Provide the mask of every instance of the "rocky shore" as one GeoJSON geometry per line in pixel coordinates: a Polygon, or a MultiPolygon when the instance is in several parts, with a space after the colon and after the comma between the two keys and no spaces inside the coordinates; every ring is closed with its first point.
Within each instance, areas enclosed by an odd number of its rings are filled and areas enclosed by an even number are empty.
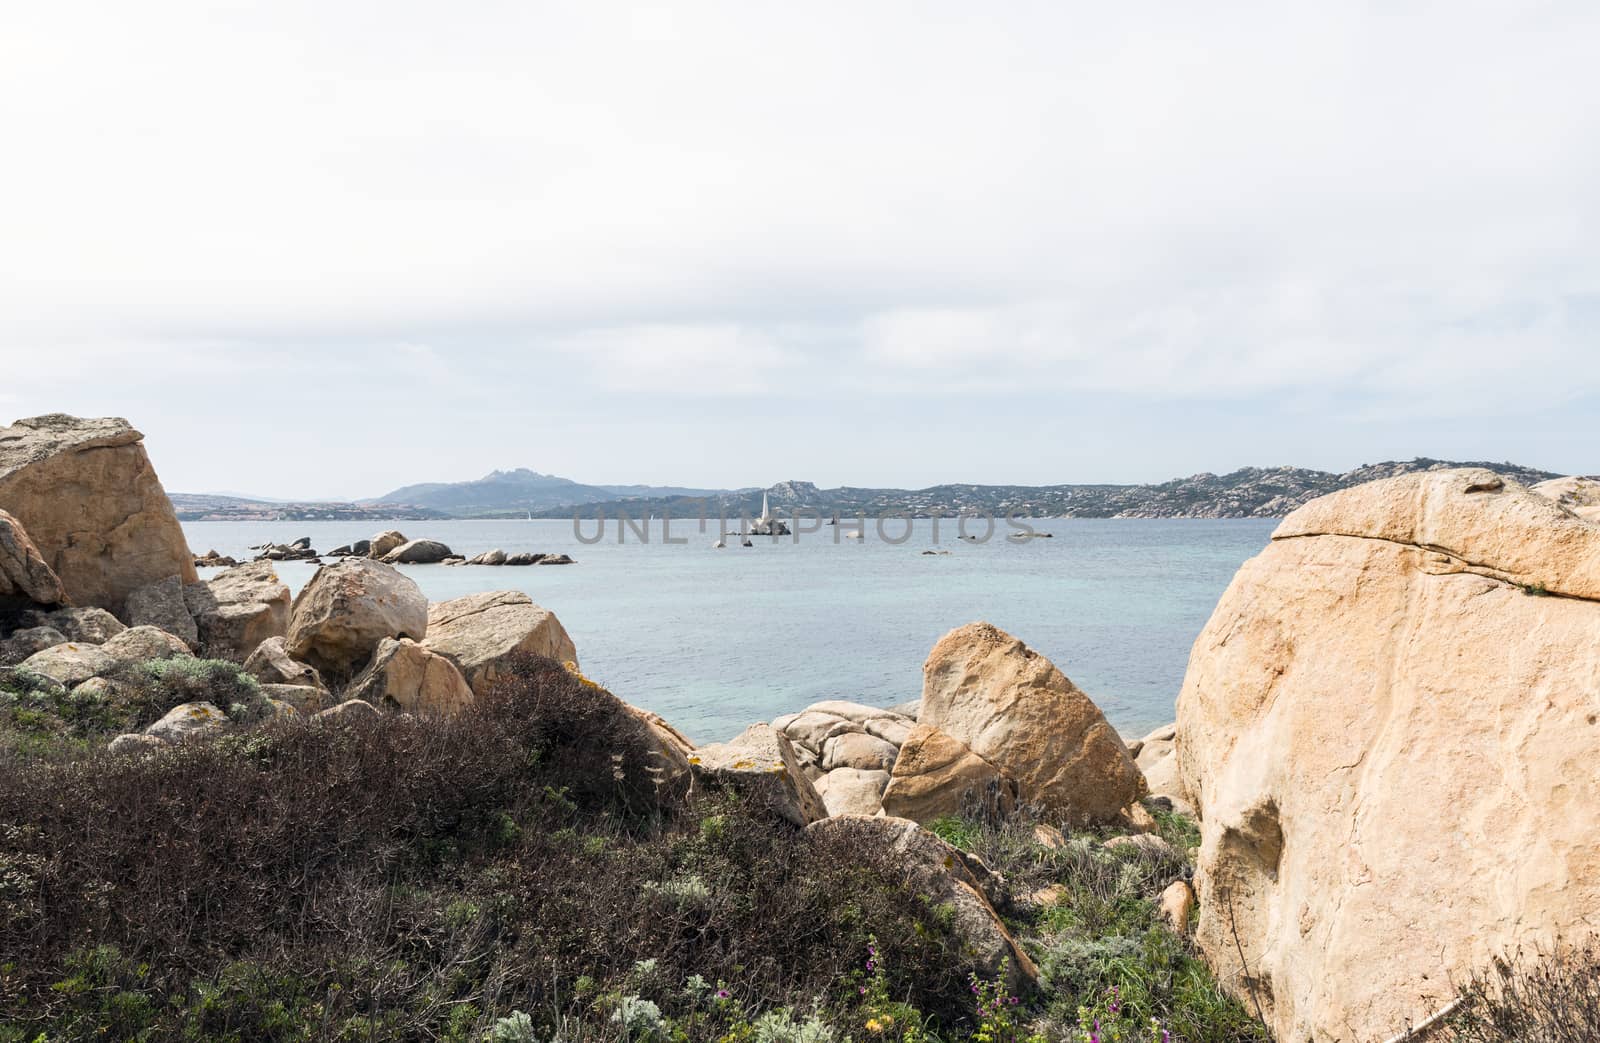
{"type": "MultiPolygon", "coordinates": [[[[432,605],[396,564],[559,564],[571,559],[495,551],[464,560],[443,544],[390,531],[336,550],[292,601],[273,562],[317,557],[308,540],[268,546],[250,563],[191,553],[136,433],[125,421],[50,415],[0,429],[0,692],[14,732],[26,723],[112,774],[174,771],[183,758],[255,736],[323,756],[339,736],[401,736],[418,745],[391,770],[426,762],[433,742],[499,721],[465,746],[480,753],[525,728],[524,771],[559,773],[523,800],[554,801],[573,830],[586,794],[627,814],[694,823],[686,836],[727,829],[726,800],[769,817],[773,838],[796,832],[817,849],[893,853],[879,868],[936,918],[979,988],[1032,1005],[1039,1039],[1071,1027],[1046,1001],[1054,991],[1106,980],[1117,916],[1130,916],[1177,968],[1200,956],[1220,984],[1207,1028],[1172,997],[1148,999],[1158,1034],[1165,1018],[1199,1038],[1387,1039],[1424,1023],[1443,1033],[1460,983],[1508,953],[1582,939],[1600,902],[1600,768],[1595,727],[1600,679],[1600,483],[1568,478],[1527,489],[1485,470],[1410,473],[1317,498],[1284,519],[1266,550],[1242,568],[1195,645],[1173,725],[1132,741],[1116,734],[1092,699],[1045,657],[987,622],[956,627],[929,651],[917,700],[890,708],[827,700],[704,746],[582,676],[576,645],[555,614],[519,592],[487,591],[432,605]],[[1135,912],[1090,914],[1108,899],[1135,912]],[[1029,882],[1043,864],[1060,875],[1029,882]]],[[[43,819],[0,831],[0,867],[43,881],[43,819]]],[[[34,772],[21,732],[8,739],[0,804],[34,772]]],[[[674,875],[635,896],[641,910],[656,909],[662,886],[697,895],[708,885],[674,875]]],[[[0,887],[0,933],[38,913],[0,887]]],[[[635,1001],[662,1004],[640,992],[594,1000],[613,1021],[635,1001]]],[[[908,1015],[883,997],[867,1026],[908,1015]]],[[[478,998],[474,1038],[492,1038],[478,998]]],[[[1115,988],[1104,1017],[1122,1018],[1115,988]]]]}

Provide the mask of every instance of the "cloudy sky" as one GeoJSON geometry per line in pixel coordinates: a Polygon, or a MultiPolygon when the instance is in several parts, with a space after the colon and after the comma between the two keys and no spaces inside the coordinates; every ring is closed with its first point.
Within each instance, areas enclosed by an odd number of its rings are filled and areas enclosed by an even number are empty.
{"type": "Polygon", "coordinates": [[[839,3],[602,3],[0,2],[0,420],[52,411],[125,415],[142,429],[168,488],[347,498],[518,465],[592,481],[754,486],[792,477],[830,485],[1157,480],[1194,471],[1286,463],[1335,469],[1409,456],[1508,459],[1562,471],[1600,471],[1600,6],[1592,3],[839,3]]]}

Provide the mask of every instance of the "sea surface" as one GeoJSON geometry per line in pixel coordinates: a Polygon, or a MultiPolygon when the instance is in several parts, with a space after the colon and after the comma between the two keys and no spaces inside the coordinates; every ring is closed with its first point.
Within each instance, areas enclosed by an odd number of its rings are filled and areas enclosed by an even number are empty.
{"type": "MultiPolygon", "coordinates": [[[[622,697],[666,717],[698,742],[726,739],[751,724],[833,697],[887,706],[919,697],[925,655],[941,634],[970,621],[986,620],[1020,638],[1050,659],[1094,699],[1120,731],[1137,736],[1172,719],[1191,645],[1238,566],[1266,546],[1274,520],[1055,520],[1030,523],[1053,537],[1011,543],[1004,523],[988,542],[960,541],[951,521],[918,520],[903,544],[881,540],[871,519],[861,540],[843,538],[851,522],[794,538],[755,538],[747,549],[734,537],[718,550],[715,518],[704,534],[695,520],[670,522],[672,544],[664,543],[660,519],[648,527],[649,543],[612,521],[597,543],[584,543],[600,533],[599,523],[552,520],[381,522],[193,522],[183,525],[192,548],[248,560],[251,545],[308,537],[322,553],[389,528],[442,541],[466,557],[491,549],[569,553],[577,563],[563,567],[402,566],[433,602],[492,588],[521,590],[557,614],[575,642],[583,671],[622,697]]],[[[316,566],[290,562],[276,566],[281,578],[297,593],[316,566]]],[[[906,523],[890,520],[884,535],[899,540],[906,523]]]]}

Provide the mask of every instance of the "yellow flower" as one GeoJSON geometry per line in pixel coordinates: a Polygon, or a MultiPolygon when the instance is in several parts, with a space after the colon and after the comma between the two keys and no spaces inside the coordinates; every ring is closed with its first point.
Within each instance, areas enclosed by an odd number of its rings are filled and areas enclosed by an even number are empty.
{"type": "Polygon", "coordinates": [[[866,1029],[876,1034],[882,1032],[884,1027],[882,1023],[876,1018],[866,1020],[865,1025],[866,1029]]]}

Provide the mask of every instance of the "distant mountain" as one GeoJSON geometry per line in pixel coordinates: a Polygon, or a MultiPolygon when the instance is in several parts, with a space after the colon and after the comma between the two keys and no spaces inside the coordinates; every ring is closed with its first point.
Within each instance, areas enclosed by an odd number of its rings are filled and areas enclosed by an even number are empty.
{"type": "Polygon", "coordinates": [[[716,495],[722,491],[666,486],[632,485],[608,486],[582,484],[569,479],[520,468],[509,471],[495,471],[478,480],[453,483],[429,483],[406,486],[364,503],[371,505],[388,504],[427,507],[458,516],[487,517],[543,511],[603,500],[607,501],[645,497],[716,495]]]}
{"type": "MultiPolygon", "coordinates": [[[[1240,469],[1225,475],[1203,473],[1154,485],[943,485],[917,490],[842,487],[824,490],[809,482],[785,481],[764,490],[775,512],[806,508],[826,516],[876,517],[889,512],[903,512],[915,517],[952,516],[963,511],[984,512],[997,516],[1112,518],[1279,518],[1318,496],[1373,480],[1419,471],[1461,467],[1486,467],[1526,486],[1559,475],[1510,463],[1456,462],[1420,458],[1409,461],[1374,464],[1339,473],[1289,467],[1240,469]]],[[[623,502],[598,500],[544,511],[546,517],[614,515],[621,509],[634,517],[669,514],[680,519],[700,514],[754,517],[759,513],[763,490],[741,490],[695,498],[680,496],[651,497],[623,502]]]]}
{"type": "Polygon", "coordinates": [[[1315,497],[1373,480],[1417,471],[1482,466],[1527,486],[1560,475],[1509,463],[1457,462],[1420,458],[1367,465],[1342,473],[1290,467],[1241,469],[1224,475],[1202,473],[1157,484],[1111,484],[1034,486],[951,484],[916,490],[846,487],[825,490],[808,481],[783,481],[764,489],[715,490],[645,485],[590,485],[525,469],[495,472],[471,482],[414,484],[360,503],[287,503],[214,495],[172,494],[180,519],[477,518],[517,516],[594,518],[625,513],[633,518],[668,515],[677,518],[758,516],[764,494],[776,514],[807,508],[825,517],[874,517],[896,511],[917,517],[952,516],[964,511],[1024,517],[1143,518],[1279,518],[1315,497]]]}

